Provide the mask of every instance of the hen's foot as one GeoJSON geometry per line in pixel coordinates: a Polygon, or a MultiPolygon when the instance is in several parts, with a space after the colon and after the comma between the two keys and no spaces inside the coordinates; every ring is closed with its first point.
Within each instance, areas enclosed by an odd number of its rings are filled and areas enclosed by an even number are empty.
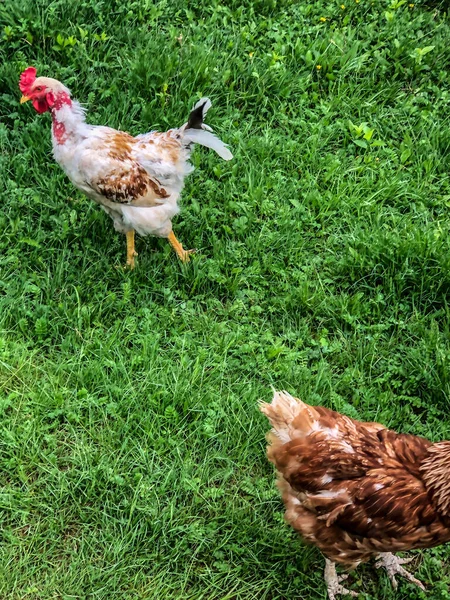
{"type": "Polygon", "coordinates": [[[353,597],[357,597],[359,593],[347,589],[339,584],[343,581],[349,577],[345,574],[338,576],[336,570],[335,563],[327,559],[326,558],[326,563],[324,575],[325,581],[327,585],[328,594],[329,600],[335,600],[337,595],[349,595],[353,597]]]}
{"type": "Polygon", "coordinates": [[[185,263],[190,261],[190,255],[196,252],[193,249],[189,250],[185,250],[182,245],[176,237],[172,230],[168,237],[168,241],[174,249],[181,261],[185,263]]]}
{"type": "Polygon", "coordinates": [[[417,579],[408,571],[401,566],[410,562],[414,559],[412,558],[403,559],[391,553],[381,553],[375,565],[376,568],[384,567],[394,589],[396,590],[398,585],[396,580],[395,575],[400,575],[416,585],[423,590],[425,590],[425,588],[421,581],[417,579]]]}

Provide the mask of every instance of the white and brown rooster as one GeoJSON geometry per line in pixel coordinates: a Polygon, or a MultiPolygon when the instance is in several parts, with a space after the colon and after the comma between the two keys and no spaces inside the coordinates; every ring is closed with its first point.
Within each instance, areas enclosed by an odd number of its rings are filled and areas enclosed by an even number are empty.
{"type": "Polygon", "coordinates": [[[127,133],[106,127],[86,124],[84,111],[80,104],[71,98],[71,93],[60,81],[45,77],[36,77],[36,68],[29,67],[21,74],[19,86],[22,93],[21,103],[31,100],[37,113],[51,112],[52,121],[52,140],[54,157],[75,186],[104,209],[114,221],[115,229],[127,235],[127,266],[134,268],[135,251],[134,234],[151,235],[167,238],[179,257],[184,262],[189,260],[190,250],[186,251],[174,235],[172,228],[172,219],[179,211],[178,201],[182,190],[185,177],[194,169],[188,162],[192,145],[196,143],[211,148],[226,161],[233,157],[226,145],[202,122],[212,102],[204,97],[195,105],[186,124],[179,128],[162,133],[154,131],[134,137],[127,133]]]}
{"type": "Polygon", "coordinates": [[[450,441],[435,443],[414,435],[397,433],[377,423],[360,422],[324,407],[308,405],[284,392],[275,392],[271,404],[263,403],[259,408],[268,418],[273,428],[268,435],[268,457],[278,470],[278,484],[286,508],[285,519],[307,542],[316,545],[326,556],[325,578],[330,600],[338,594],[358,595],[339,584],[346,576],[337,577],[335,563],[351,568],[374,557],[378,557],[377,567],[384,566],[393,585],[397,587],[396,574],[402,575],[423,589],[422,583],[400,565],[410,561],[396,557],[393,552],[432,547],[450,541],[450,441]]]}

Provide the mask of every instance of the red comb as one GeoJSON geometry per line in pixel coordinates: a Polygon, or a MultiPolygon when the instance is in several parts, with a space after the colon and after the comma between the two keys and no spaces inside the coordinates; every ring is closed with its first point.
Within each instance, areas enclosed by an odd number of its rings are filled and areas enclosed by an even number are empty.
{"type": "Polygon", "coordinates": [[[22,93],[26,93],[30,88],[36,78],[36,74],[37,72],[36,68],[32,67],[28,67],[21,75],[19,83],[19,87],[22,93]]]}

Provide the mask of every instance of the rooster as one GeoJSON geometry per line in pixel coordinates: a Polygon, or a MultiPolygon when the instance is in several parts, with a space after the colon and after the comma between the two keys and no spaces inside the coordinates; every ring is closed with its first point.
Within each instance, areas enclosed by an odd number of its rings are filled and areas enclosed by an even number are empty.
{"type": "Polygon", "coordinates": [[[413,549],[431,547],[450,541],[450,441],[435,443],[414,435],[396,433],[380,424],[360,422],[326,408],[310,406],[285,392],[275,392],[272,402],[260,404],[260,409],[268,418],[273,428],[268,435],[268,458],[278,470],[278,484],[286,508],[285,519],[309,543],[316,545],[326,556],[325,579],[330,600],[334,600],[337,594],[358,595],[339,584],[348,575],[337,576],[335,563],[351,568],[374,557],[378,558],[377,567],[384,566],[393,585],[397,587],[396,574],[403,576],[424,590],[423,584],[401,566],[412,559],[402,559],[391,553],[413,549]]]}
{"type": "Polygon", "coordinates": [[[74,185],[86,195],[100,205],[113,220],[115,229],[127,235],[127,265],[133,269],[135,264],[135,233],[167,238],[181,260],[186,262],[193,251],[184,249],[172,230],[172,219],[179,211],[178,202],[185,178],[194,169],[188,162],[193,143],[212,148],[223,160],[230,160],[233,156],[227,147],[203,121],[211,103],[209,99],[203,98],[193,107],[186,124],[179,128],[162,133],[154,131],[134,137],[127,133],[107,127],[86,124],[84,110],[78,102],[72,99],[70,90],[54,78],[36,77],[37,70],[33,67],[29,67],[21,74],[19,86],[22,93],[21,104],[30,100],[37,113],[50,112],[52,119],[52,140],[54,157],[74,185]]]}

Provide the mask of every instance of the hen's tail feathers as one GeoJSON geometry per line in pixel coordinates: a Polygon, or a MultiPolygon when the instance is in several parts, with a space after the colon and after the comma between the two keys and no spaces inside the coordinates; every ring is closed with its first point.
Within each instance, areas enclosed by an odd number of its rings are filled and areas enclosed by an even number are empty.
{"type": "Polygon", "coordinates": [[[300,407],[299,401],[286,392],[279,392],[274,390],[274,395],[271,403],[261,403],[259,408],[268,418],[274,429],[284,428],[290,424],[297,414],[300,407]]]}
{"type": "Polygon", "coordinates": [[[211,101],[207,98],[201,98],[196,104],[190,114],[188,121],[184,127],[184,140],[188,143],[196,143],[212,149],[222,158],[227,161],[232,159],[233,155],[224,143],[216,136],[212,133],[212,129],[203,122],[207,112],[211,106],[211,101]]]}
{"type": "Polygon", "coordinates": [[[304,437],[310,434],[313,430],[317,428],[317,423],[319,416],[313,407],[310,406],[286,392],[280,392],[274,391],[274,395],[271,403],[261,403],[259,407],[261,411],[267,416],[275,432],[283,441],[288,433],[289,439],[295,431],[295,437],[304,437]]]}

